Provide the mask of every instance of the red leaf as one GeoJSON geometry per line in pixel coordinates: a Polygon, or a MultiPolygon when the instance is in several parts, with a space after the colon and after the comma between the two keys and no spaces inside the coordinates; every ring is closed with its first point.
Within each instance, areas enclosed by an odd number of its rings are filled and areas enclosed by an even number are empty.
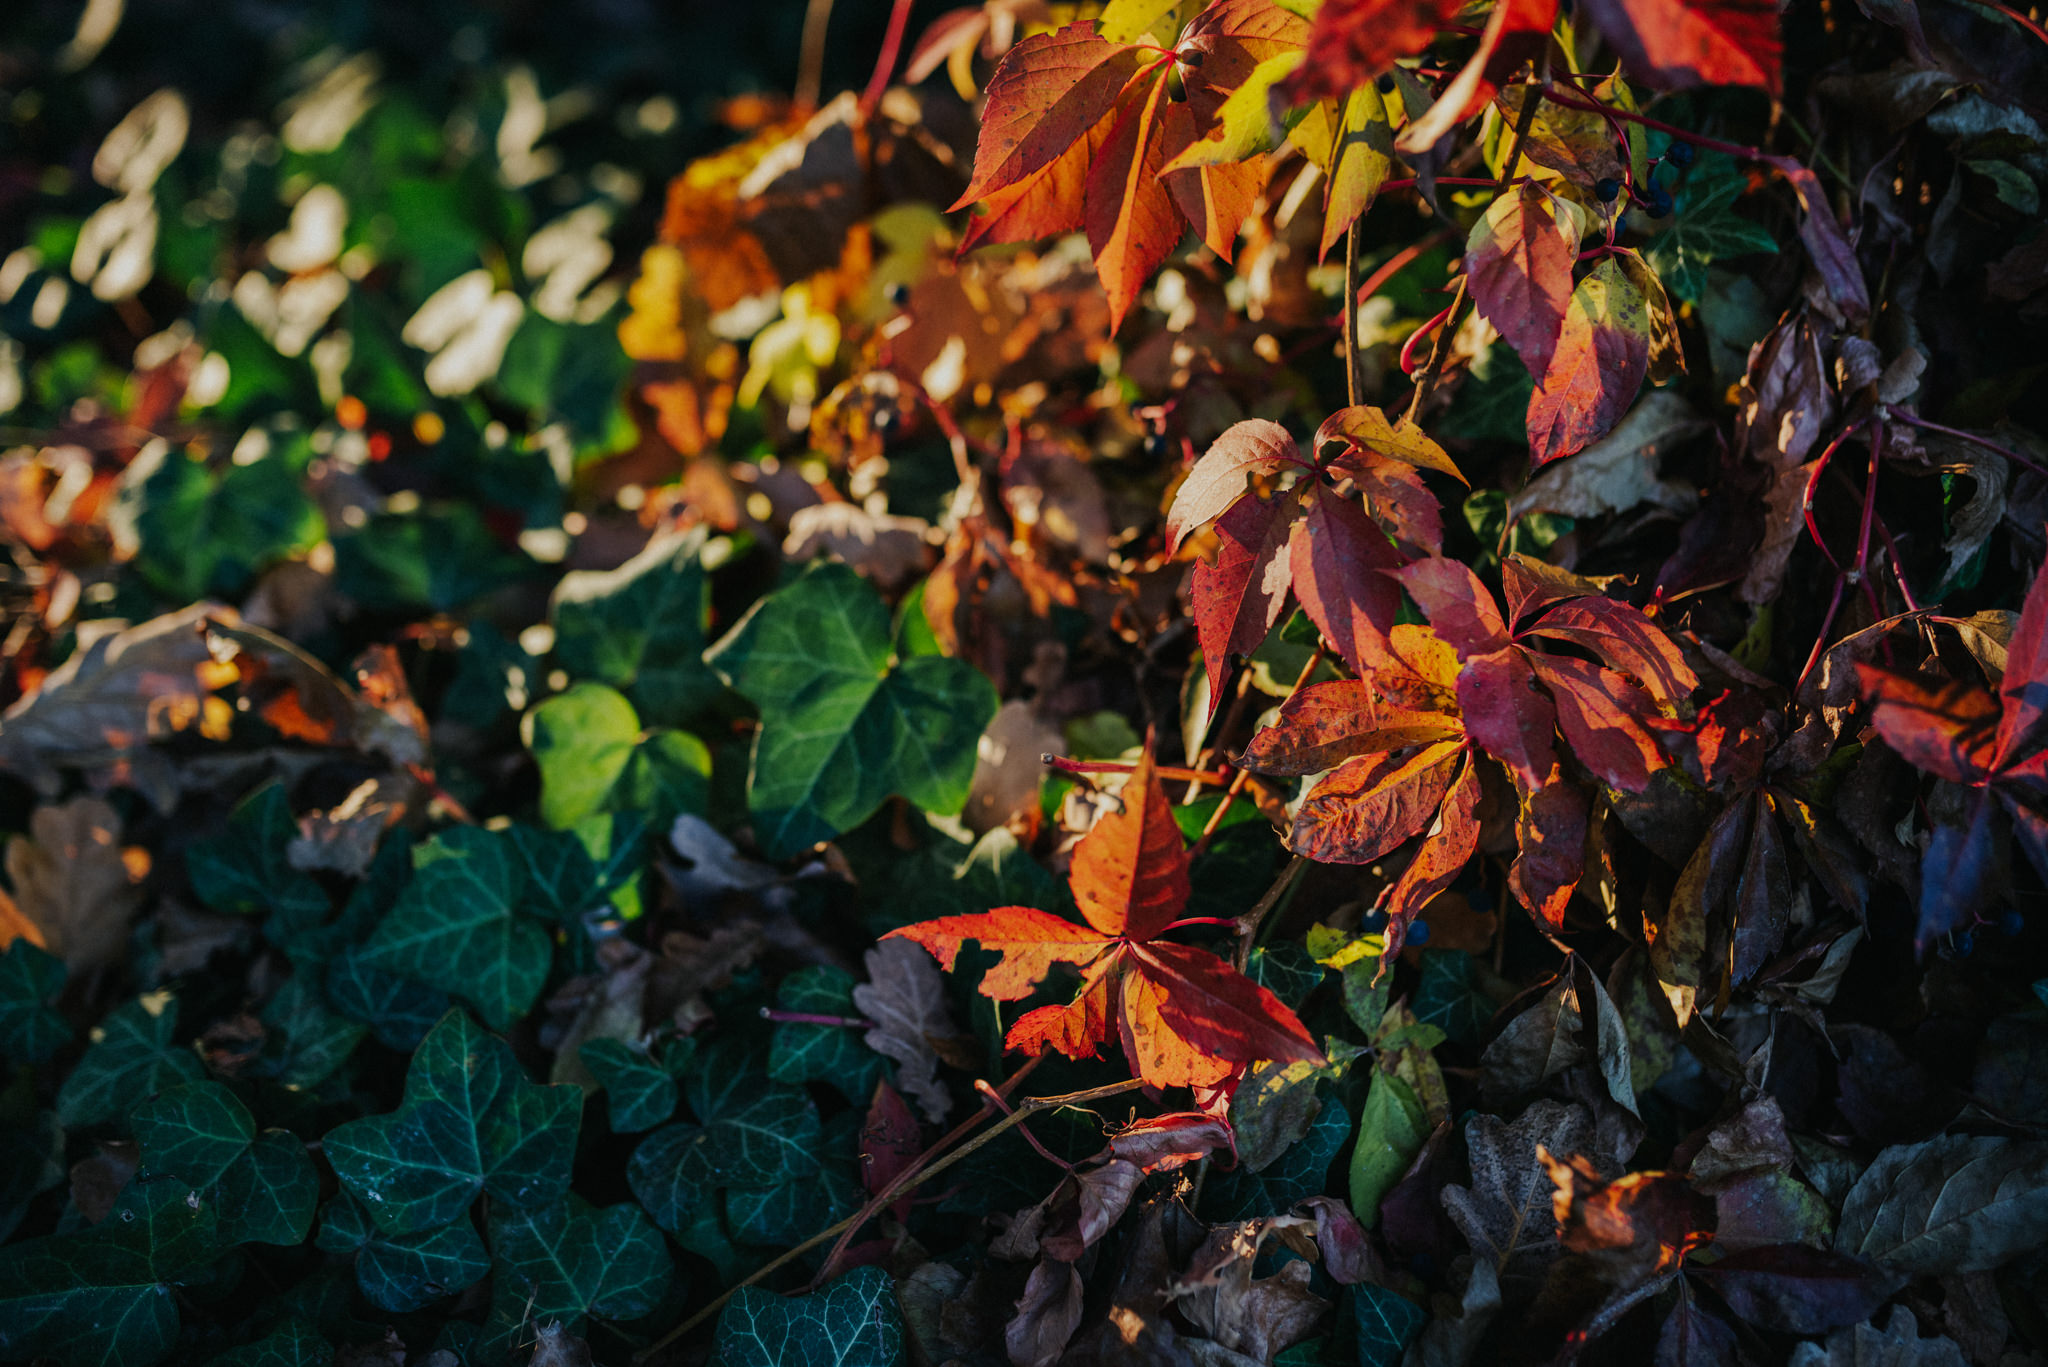
{"type": "Polygon", "coordinates": [[[1112,1005],[1109,977],[1115,956],[1090,968],[1072,1003],[1038,1007],[1016,1020],[1005,1037],[1005,1048],[1035,1055],[1049,1047],[1071,1058],[1094,1058],[1107,1038],[1112,1005]]]}
{"type": "Polygon", "coordinates": [[[1220,543],[1213,563],[1197,565],[1193,577],[1193,597],[1198,633],[1211,688],[1210,705],[1212,712],[1222,696],[1222,684],[1232,653],[1248,653],[1258,647],[1279,617],[1289,586],[1289,561],[1284,553],[1299,499],[1292,493],[1269,500],[1249,496],[1237,502],[1216,523],[1220,543]]]}
{"type": "Polygon", "coordinates": [[[995,243],[1026,241],[1078,231],[1084,226],[1083,205],[1087,175],[1096,153],[1106,141],[1112,126],[1106,119],[1090,128],[1049,165],[1031,177],[988,196],[982,211],[969,221],[962,242],[963,252],[983,242],[995,243]]]}
{"type": "Polygon", "coordinates": [[[1548,369],[1540,375],[1526,417],[1533,466],[1576,453],[1614,428],[1635,397],[1647,372],[1649,352],[1649,316],[1645,299],[1613,259],[1605,259],[1574,289],[1548,369]]]}
{"type": "Polygon", "coordinates": [[[1127,958],[1126,994],[1131,994],[1133,979],[1144,980],[1159,989],[1157,1008],[1166,1027],[1204,1053],[1239,1064],[1267,1060],[1323,1064],[1327,1061],[1304,1026],[1279,999],[1207,949],[1163,941],[1132,945],[1127,958]]]}
{"type": "MultiPolygon", "coordinates": [[[[879,1194],[916,1159],[922,1149],[921,1130],[915,1115],[901,1095],[886,1082],[878,1082],[861,1134],[860,1158],[863,1187],[871,1195],[879,1194]]],[[[892,1207],[900,1219],[906,1217],[912,1197],[907,1191],[892,1207]]]]}
{"type": "Polygon", "coordinates": [[[1148,749],[1124,786],[1122,807],[1101,817],[1075,850],[1068,877],[1077,905],[1087,921],[1105,936],[1147,940],[1156,937],[1184,908],[1190,893],[1187,853],[1165,794],[1157,780],[1148,749]]]}
{"type": "Polygon", "coordinates": [[[1143,54],[1135,48],[1099,38],[1091,22],[1078,22],[1053,32],[1028,36],[1008,53],[989,83],[981,121],[973,179],[952,209],[957,210],[1023,183],[1042,172],[1109,114],[1140,66],[1143,54]]]}
{"type": "Polygon", "coordinates": [[[1646,787],[1653,771],[1664,766],[1664,757],[1642,716],[1653,711],[1647,698],[1621,675],[1589,662],[1552,656],[1530,656],[1530,663],[1555,702],[1558,727],[1579,762],[1613,787],[1636,793],[1646,787]]]}
{"type": "Polygon", "coordinates": [[[1510,871],[1509,884],[1516,897],[1540,923],[1556,933],[1564,929],[1563,913],[1583,872],[1590,806],[1587,796],[1577,785],[1564,781],[1560,771],[1554,768],[1539,788],[1521,791],[1517,827],[1518,852],[1510,871]]]}
{"type": "Polygon", "coordinates": [[[1529,658],[1519,649],[1509,647],[1468,658],[1458,677],[1458,697],[1466,732],[1478,746],[1507,766],[1523,787],[1537,787],[1556,764],[1553,737],[1558,716],[1550,698],[1538,689],[1529,658]]]}
{"type": "Polygon", "coordinates": [[[1380,907],[1388,917],[1387,936],[1383,964],[1397,954],[1405,942],[1407,928],[1417,913],[1455,880],[1475,853],[1480,829],[1475,814],[1480,787],[1477,766],[1469,758],[1446,794],[1435,825],[1380,907]]]}
{"type": "Polygon", "coordinates": [[[1532,181],[1523,181],[1513,192],[1499,195],[1469,235],[1465,260],[1468,286],[1479,314],[1495,326],[1518,354],[1531,375],[1543,376],[1550,366],[1573,292],[1572,276],[1578,250],[1577,213],[1567,210],[1561,213],[1550,193],[1532,181]]]}
{"type": "Polygon", "coordinates": [[[1440,555],[1442,540],[1442,508],[1436,496],[1430,492],[1416,468],[1369,452],[1356,452],[1333,461],[1331,466],[1349,476],[1366,501],[1370,514],[1409,556],[1440,555]]]}
{"type": "Polygon", "coordinates": [[[2048,575],[2037,574],[2025,600],[2019,621],[2008,644],[2006,669],[2000,685],[2003,713],[1998,730],[1996,753],[1998,767],[2003,768],[2024,757],[2043,740],[2044,718],[2048,718],[2048,575]]]}
{"type": "Polygon", "coordinates": [[[1348,679],[1308,685],[1283,704],[1276,721],[1256,734],[1239,762],[1255,772],[1281,776],[1299,776],[1324,772],[1355,756],[1390,751],[1458,737],[1461,730],[1456,716],[1402,707],[1375,696],[1376,684],[1348,679]]]}
{"type": "Polygon", "coordinates": [[[1260,418],[1235,423],[1216,440],[1181,482],[1167,516],[1168,551],[1175,554],[1185,538],[1217,519],[1246,494],[1249,475],[1277,473],[1290,465],[1309,470],[1293,438],[1278,424],[1260,418]]]}
{"type": "Polygon", "coordinates": [[[1442,800],[1464,745],[1455,741],[1442,741],[1413,754],[1374,754],[1349,760],[1310,790],[1298,808],[1289,843],[1294,852],[1325,863],[1369,864],[1425,828],[1442,800]]]}
{"type": "Polygon", "coordinates": [[[1923,680],[1858,662],[1856,668],[1864,697],[1873,702],[1872,722],[1889,746],[1915,767],[1954,783],[1982,784],[1993,767],[2004,719],[1996,699],[1980,688],[1960,682],[1923,680]]]}
{"type": "Polygon", "coordinates": [[[1112,939],[1047,912],[1025,907],[1004,907],[980,914],[946,917],[903,927],[888,934],[909,939],[932,953],[942,968],[951,971],[965,942],[971,939],[1004,957],[983,976],[980,992],[996,1001],[1011,1001],[1026,998],[1056,963],[1089,964],[1113,943],[1112,939]]]}
{"type": "Polygon", "coordinates": [[[1305,62],[1283,85],[1284,98],[1296,105],[1320,98],[1342,98],[1351,88],[1371,82],[1395,60],[1422,51],[1440,29],[1453,22],[1461,7],[1459,0],[1324,0],[1313,21],[1305,62]]]}
{"type": "Polygon", "coordinates": [[[1646,616],[1634,607],[1603,597],[1582,597],[1557,605],[1545,614],[1529,634],[1567,641],[1590,652],[1611,667],[1638,680],[1655,698],[1668,703],[1685,697],[1698,687],[1698,680],[1674,643],[1646,616]]]}
{"type": "Polygon", "coordinates": [[[1741,85],[1761,87],[1777,97],[1781,92],[1781,54],[1777,5],[1771,0],[1587,0],[1586,14],[1637,77],[1661,90],[1674,91],[1705,85],[1741,85]]]}
{"type": "Polygon", "coordinates": [[[1111,333],[1116,333],[1151,273],[1163,263],[1183,236],[1183,220],[1161,175],[1170,158],[1163,118],[1171,58],[1162,58],[1126,90],[1108,137],[1090,165],[1084,192],[1084,223],[1099,278],[1109,303],[1111,333]]]}
{"type": "Polygon", "coordinates": [[[1586,596],[1601,596],[1605,593],[1600,581],[1580,576],[1532,557],[1516,553],[1503,558],[1501,565],[1504,595],[1511,624],[1518,632],[1529,615],[1551,604],[1586,596]]]}
{"type": "Polygon", "coordinates": [[[1466,565],[1437,556],[1411,564],[1399,572],[1400,581],[1429,618],[1431,626],[1439,637],[1456,649],[1460,658],[1494,651],[1508,644],[1506,627],[1490,593],[1466,565]]]}
{"type": "Polygon", "coordinates": [[[1290,557],[1292,585],[1305,613],[1348,665],[1361,676],[1387,657],[1387,636],[1396,622],[1401,603],[1400,587],[1385,571],[1399,569],[1402,560],[1375,523],[1358,506],[1325,488],[1319,488],[1306,516],[1292,528],[1290,557]]]}

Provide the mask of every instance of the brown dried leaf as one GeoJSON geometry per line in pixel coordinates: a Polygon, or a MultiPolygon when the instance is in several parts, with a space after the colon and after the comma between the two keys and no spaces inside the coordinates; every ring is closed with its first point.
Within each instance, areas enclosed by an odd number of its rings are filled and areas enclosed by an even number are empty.
{"type": "Polygon", "coordinates": [[[119,816],[107,802],[93,797],[80,797],[64,804],[40,807],[32,814],[29,836],[14,836],[8,843],[5,861],[19,911],[39,928],[41,945],[64,960],[73,977],[81,977],[118,963],[126,952],[129,927],[141,905],[140,883],[149,866],[149,856],[139,848],[123,850],[119,816]]]}

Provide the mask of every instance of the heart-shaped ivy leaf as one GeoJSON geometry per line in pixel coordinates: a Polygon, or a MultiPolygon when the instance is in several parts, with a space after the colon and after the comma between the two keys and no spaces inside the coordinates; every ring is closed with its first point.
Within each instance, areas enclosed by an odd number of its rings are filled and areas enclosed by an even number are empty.
{"type": "Polygon", "coordinates": [[[475,827],[460,827],[444,833],[413,848],[414,876],[365,946],[364,963],[425,983],[447,983],[495,1029],[508,1028],[537,998],[551,962],[551,942],[539,923],[520,912],[527,877],[508,835],[475,827]]]}
{"type": "Polygon", "coordinates": [[[323,1251],[355,1254],[355,1277],[366,1299],[381,1309],[395,1313],[410,1312],[477,1283],[489,1271],[490,1259],[471,1221],[463,1220],[415,1234],[386,1234],[377,1227],[363,1204],[345,1192],[323,1207],[316,1243],[323,1251]]]}
{"type": "Polygon", "coordinates": [[[328,967],[324,985],[329,1001],[345,1018],[366,1025],[387,1047],[406,1052],[416,1049],[429,1030],[451,1007],[448,992],[375,966],[363,949],[352,949],[337,955],[328,967]]]}
{"type": "Polygon", "coordinates": [[[895,660],[888,613],[875,590],[845,565],[820,562],[788,586],[760,600],[705,659],[762,712],[749,775],[748,800],[761,845],[774,857],[788,857],[861,824],[891,795],[901,795],[927,811],[954,815],[964,807],[976,761],[977,740],[998,707],[989,679],[964,661],[929,654],[895,660]]]}
{"type": "MultiPolygon", "coordinates": [[[[775,1025],[767,1070],[774,1080],[789,1083],[824,1082],[833,1086],[850,1101],[865,1105],[884,1069],[883,1057],[867,1046],[865,1029],[787,1021],[775,1025]]],[[[817,965],[789,974],[777,992],[776,1007],[785,1012],[859,1020],[853,997],[854,975],[833,965],[817,965]]]]}
{"type": "Polygon", "coordinates": [[[904,1360],[902,1323],[890,1277],[878,1267],[860,1267],[811,1296],[784,1297],[755,1286],[741,1288],[720,1316],[717,1337],[717,1358],[728,1367],[888,1367],[904,1360]]]}
{"type": "Polygon", "coordinates": [[[615,1133],[633,1133],[659,1126],[674,1113],[679,1099],[676,1077],[694,1050],[694,1040],[673,1041],[657,1058],[620,1039],[598,1038],[586,1042],[578,1050],[580,1059],[602,1087],[608,1099],[611,1127],[615,1133]]]}
{"type": "Polygon", "coordinates": [[[519,1208],[546,1205],[566,1192],[580,1120],[581,1094],[573,1085],[543,1086],[527,1080],[508,1046],[458,1010],[449,1012],[426,1037],[412,1060],[401,1106],[394,1113],[348,1122],[326,1135],[323,1147],[341,1183],[367,1207],[378,1229],[387,1234],[421,1233],[456,1221],[481,1191],[519,1208]]]}
{"type": "Polygon", "coordinates": [[[708,613],[708,579],[701,562],[707,535],[700,529],[657,536],[633,559],[611,571],[574,571],[562,577],[550,604],[557,662],[574,678],[605,684],[624,692],[642,718],[657,725],[679,726],[704,709],[721,691],[719,680],[702,662],[708,613]]]}
{"type": "Polygon", "coordinates": [[[710,755],[701,741],[685,732],[662,728],[646,729],[632,704],[617,690],[597,683],[580,683],[536,706],[526,717],[524,739],[542,774],[541,816],[548,825],[565,830],[601,813],[647,811],[663,829],[680,813],[702,813],[709,789],[710,755]]]}
{"type": "Polygon", "coordinates": [[[62,990],[67,972],[61,960],[21,937],[0,950],[0,1057],[23,1063],[36,1063],[48,1058],[71,1040],[71,1026],[51,1006],[62,990]]]}
{"type": "Polygon", "coordinates": [[[214,910],[242,914],[270,914],[277,919],[268,932],[277,943],[288,942],[294,929],[319,925],[331,911],[329,899],[317,881],[290,865],[287,850],[298,830],[284,786],[273,781],[245,798],[231,812],[225,832],[193,843],[186,856],[188,876],[196,893],[214,910]]]}
{"type": "Polygon", "coordinates": [[[174,1044],[177,1011],[173,994],[164,991],[147,994],[113,1011],[94,1033],[92,1044],[59,1091],[55,1105],[59,1119],[68,1130],[105,1123],[124,1129],[132,1107],[160,1091],[202,1075],[201,1063],[190,1049],[174,1044]]]}
{"type": "Polygon", "coordinates": [[[131,1182],[105,1220],[82,1232],[34,1239],[0,1250],[0,1360],[12,1362],[45,1357],[106,1367],[146,1367],[168,1353],[179,1331],[178,1303],[171,1287],[181,1278],[219,1255],[215,1205],[176,1179],[131,1182]]]}
{"type": "Polygon", "coordinates": [[[218,1234],[223,1246],[251,1242],[293,1246],[305,1240],[317,1204],[319,1179],[303,1145],[286,1130],[257,1131],[251,1113],[233,1093],[217,1082],[198,1081],[170,1088],[134,1111],[132,1122],[147,1173],[172,1175],[199,1190],[219,1207],[218,1234]]]}
{"type": "Polygon", "coordinates": [[[495,1209],[491,1221],[491,1244],[503,1272],[530,1307],[533,1322],[562,1319],[577,1331],[585,1314],[616,1320],[636,1320],[654,1311],[668,1287],[674,1271],[664,1239],[641,1208],[629,1202],[598,1209],[574,1196],[537,1210],[495,1209]]]}

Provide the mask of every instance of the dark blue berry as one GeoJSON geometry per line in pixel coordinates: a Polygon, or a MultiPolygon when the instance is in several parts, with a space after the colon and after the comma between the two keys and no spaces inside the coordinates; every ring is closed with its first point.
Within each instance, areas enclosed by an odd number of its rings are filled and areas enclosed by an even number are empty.
{"type": "Polygon", "coordinates": [[[1146,435],[1143,445],[1145,456],[1156,459],[1164,455],[1167,450],[1166,438],[1161,433],[1153,432],[1146,435]]]}
{"type": "Polygon", "coordinates": [[[2014,937],[2020,934],[2024,927],[2024,919],[2021,913],[2016,910],[2008,910],[2001,918],[1999,925],[2001,933],[2008,937],[2014,937]]]}
{"type": "Polygon", "coordinates": [[[1396,86],[1395,78],[1390,73],[1380,75],[1376,83],[1378,91],[1383,95],[1393,93],[1396,86]]]}
{"type": "Polygon", "coordinates": [[[1388,916],[1382,912],[1373,912],[1366,915],[1361,922],[1361,929],[1363,933],[1370,934],[1378,933],[1384,930],[1388,923],[1388,916]]]}
{"type": "Polygon", "coordinates": [[[1666,161],[1682,170],[1689,167],[1694,162],[1695,150],[1691,144],[1676,140],[1669,146],[1664,155],[1666,161]]]}
{"type": "Polygon", "coordinates": [[[1662,218],[1669,215],[1673,208],[1673,200],[1668,190],[1661,186],[1656,186],[1649,195],[1648,212],[1654,218],[1662,218]]]}
{"type": "Polygon", "coordinates": [[[1960,957],[1967,957],[1974,951],[1974,934],[1966,930],[1956,935],[1954,941],[1955,952],[1960,957]]]}
{"type": "Polygon", "coordinates": [[[1624,214],[1617,217],[1614,228],[1615,236],[1618,238],[1628,230],[1629,224],[1626,214],[1624,214]]]}
{"type": "Polygon", "coordinates": [[[1414,922],[1409,926],[1406,938],[1406,944],[1414,946],[1427,945],[1431,935],[1430,927],[1427,922],[1418,920],[1414,922]]]}
{"type": "Polygon", "coordinates": [[[905,283],[899,281],[889,285],[886,294],[889,305],[899,309],[905,307],[909,301],[911,293],[909,286],[905,283]]]}
{"type": "Polygon", "coordinates": [[[1618,197],[1622,189],[1621,182],[1617,179],[1610,177],[1601,179],[1596,183],[1595,190],[1596,196],[1603,202],[1611,203],[1618,197]]]}

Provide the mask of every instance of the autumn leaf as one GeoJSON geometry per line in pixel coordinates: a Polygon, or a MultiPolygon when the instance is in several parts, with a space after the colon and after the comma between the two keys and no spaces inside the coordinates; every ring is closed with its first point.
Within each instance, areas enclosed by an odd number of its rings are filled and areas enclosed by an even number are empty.
{"type": "Polygon", "coordinates": [[[1539,467],[1554,459],[1576,453],[1602,437],[1618,423],[1637,394],[1649,367],[1650,321],[1646,300],[1615,259],[1603,259],[1572,291],[1553,353],[1541,374],[1529,404],[1527,424],[1532,465],[1539,467]]]}
{"type": "Polygon", "coordinates": [[[1781,51],[1777,5],[1770,0],[1587,0],[1587,17],[1619,54],[1633,75],[1660,90],[1681,90],[1703,85],[1743,85],[1761,87],[1775,97],[1781,93],[1781,51]]]}
{"type": "Polygon", "coordinates": [[[997,1002],[1023,1000],[1061,962],[1082,968],[1082,986],[1071,1004],[1034,1009],[1010,1027],[1007,1046],[1035,1054],[1049,1047],[1075,1058],[1095,1056],[1114,1023],[1133,1071],[1153,1086],[1214,1086],[1260,1060],[1324,1062],[1312,1038],[1286,1005],[1209,951],[1162,939],[1189,898],[1187,853],[1148,754],[1126,782],[1123,808],[1104,816],[1076,848],[1069,880],[1086,926],[1028,907],[1002,907],[986,913],[938,918],[890,932],[924,946],[950,971],[968,940],[1002,957],[983,977],[979,991],[997,1002]]]}
{"type": "Polygon", "coordinates": [[[1284,88],[1285,97],[1295,105],[1319,98],[1344,98],[1353,89],[1371,83],[1396,60],[1424,50],[1438,31],[1453,23],[1462,7],[1458,0],[1323,0],[1308,38],[1306,60],[1284,88]]]}
{"type": "Polygon", "coordinates": [[[1532,375],[1546,375],[1557,347],[1573,292],[1572,277],[1581,232],[1577,210],[1532,181],[1525,181],[1496,197],[1467,239],[1465,263],[1468,285],[1477,312],[1499,330],[1532,375]]]}
{"type": "Polygon", "coordinates": [[[1119,329],[1147,279],[1177,246],[1187,227],[1228,261],[1240,226],[1264,183],[1260,168],[1246,163],[1183,164],[1181,155],[1210,136],[1231,93],[1252,79],[1262,64],[1302,48],[1307,25],[1269,0],[1225,0],[1196,16],[1172,51],[1106,37],[1086,22],[1027,38],[1011,50],[989,83],[972,181],[953,209],[981,202],[985,211],[970,223],[963,244],[1028,240],[1084,228],[1109,305],[1112,332],[1119,329]],[[1170,79],[1178,75],[1186,99],[1170,99],[1170,79]]]}

